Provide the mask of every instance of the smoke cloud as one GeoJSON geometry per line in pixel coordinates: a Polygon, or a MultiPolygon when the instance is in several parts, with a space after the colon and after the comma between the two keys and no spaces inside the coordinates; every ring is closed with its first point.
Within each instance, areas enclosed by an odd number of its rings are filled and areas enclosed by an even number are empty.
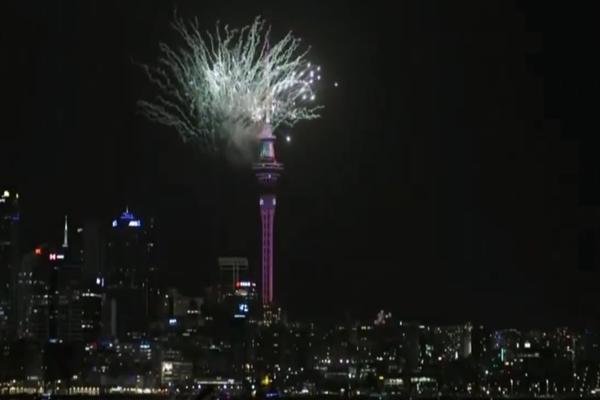
{"type": "Polygon", "coordinates": [[[228,162],[237,165],[248,165],[252,163],[256,160],[256,155],[258,148],[258,139],[260,132],[258,125],[254,124],[246,124],[233,121],[228,121],[221,126],[222,132],[221,137],[225,138],[224,149],[224,154],[228,162]]]}

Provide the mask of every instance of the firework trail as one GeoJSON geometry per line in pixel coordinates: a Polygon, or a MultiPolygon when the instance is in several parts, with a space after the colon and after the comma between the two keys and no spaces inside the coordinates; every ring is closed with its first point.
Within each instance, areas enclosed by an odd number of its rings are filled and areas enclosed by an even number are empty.
{"type": "Polygon", "coordinates": [[[151,101],[140,101],[139,106],[142,113],[152,121],[175,128],[184,139],[198,139],[208,146],[223,138],[242,146],[257,139],[262,123],[270,123],[274,131],[280,125],[292,126],[299,121],[318,118],[320,106],[315,105],[315,84],[321,79],[320,68],[313,65],[305,59],[309,49],[301,51],[300,41],[289,33],[280,41],[269,44],[268,38],[270,29],[262,18],[257,17],[251,25],[239,29],[217,28],[215,33],[202,34],[197,21],[188,24],[177,18],[172,25],[183,41],[183,46],[175,48],[161,42],[160,47],[161,56],[156,67],[142,66],[153,84],[159,89],[160,94],[151,101]]]}

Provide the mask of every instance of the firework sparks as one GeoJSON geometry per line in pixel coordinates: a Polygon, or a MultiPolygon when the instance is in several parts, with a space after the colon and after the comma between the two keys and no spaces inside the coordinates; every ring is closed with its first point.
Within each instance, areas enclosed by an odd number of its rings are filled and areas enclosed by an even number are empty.
{"type": "Polygon", "coordinates": [[[318,118],[320,106],[316,105],[315,84],[321,80],[321,69],[306,60],[307,50],[301,51],[300,41],[289,33],[281,40],[270,45],[268,37],[270,29],[262,18],[256,18],[253,24],[240,29],[220,28],[213,34],[201,34],[197,22],[188,24],[177,18],[173,26],[183,40],[184,46],[179,49],[160,43],[161,56],[157,67],[143,66],[151,82],[161,91],[153,101],[140,101],[139,105],[143,114],[151,120],[175,128],[184,139],[196,138],[210,143],[219,135],[229,136],[242,134],[247,140],[257,136],[259,122],[269,122],[274,130],[281,125],[292,126],[299,121],[318,118]]]}

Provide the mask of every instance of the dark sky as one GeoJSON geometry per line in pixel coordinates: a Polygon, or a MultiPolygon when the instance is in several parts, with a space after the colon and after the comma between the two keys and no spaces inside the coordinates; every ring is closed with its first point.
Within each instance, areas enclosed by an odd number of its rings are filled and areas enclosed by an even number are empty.
{"type": "Polygon", "coordinates": [[[320,94],[326,107],[321,120],[302,124],[291,130],[293,142],[279,145],[278,154],[286,169],[278,187],[275,296],[294,316],[326,318],[373,315],[381,307],[407,317],[433,322],[474,319],[501,325],[593,320],[599,311],[597,264],[580,256],[581,226],[594,243],[600,243],[596,208],[600,200],[597,181],[598,121],[598,53],[590,8],[551,10],[548,3],[503,1],[297,2],[267,1],[40,1],[6,1],[1,12],[2,143],[1,184],[18,186],[23,198],[24,244],[33,246],[59,231],[61,217],[66,211],[79,218],[110,218],[129,204],[131,211],[157,217],[166,280],[194,292],[211,282],[217,255],[248,256],[257,277],[259,270],[259,218],[257,192],[250,169],[207,154],[182,142],[174,131],[149,123],[135,113],[135,101],[152,93],[142,72],[131,61],[154,62],[159,41],[176,40],[169,26],[175,7],[180,16],[196,17],[210,30],[217,19],[234,25],[247,24],[259,13],[273,23],[275,33],[292,30],[313,48],[312,58],[321,65],[328,80],[341,84],[320,94]]]}

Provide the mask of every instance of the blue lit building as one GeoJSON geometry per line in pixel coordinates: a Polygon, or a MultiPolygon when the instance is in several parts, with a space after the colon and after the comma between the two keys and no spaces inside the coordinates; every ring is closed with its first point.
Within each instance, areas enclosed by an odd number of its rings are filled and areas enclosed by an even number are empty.
{"type": "Polygon", "coordinates": [[[158,285],[154,233],[154,219],[141,220],[127,209],[116,218],[112,220],[109,233],[106,260],[106,270],[104,274],[106,295],[104,318],[105,333],[122,341],[126,341],[141,337],[147,332],[149,325],[155,321],[158,313],[158,285]]]}
{"type": "Polygon", "coordinates": [[[248,281],[238,281],[235,285],[234,295],[230,299],[230,306],[233,311],[234,318],[240,319],[238,318],[246,319],[254,324],[260,316],[260,299],[257,292],[256,283],[248,281]]]}

